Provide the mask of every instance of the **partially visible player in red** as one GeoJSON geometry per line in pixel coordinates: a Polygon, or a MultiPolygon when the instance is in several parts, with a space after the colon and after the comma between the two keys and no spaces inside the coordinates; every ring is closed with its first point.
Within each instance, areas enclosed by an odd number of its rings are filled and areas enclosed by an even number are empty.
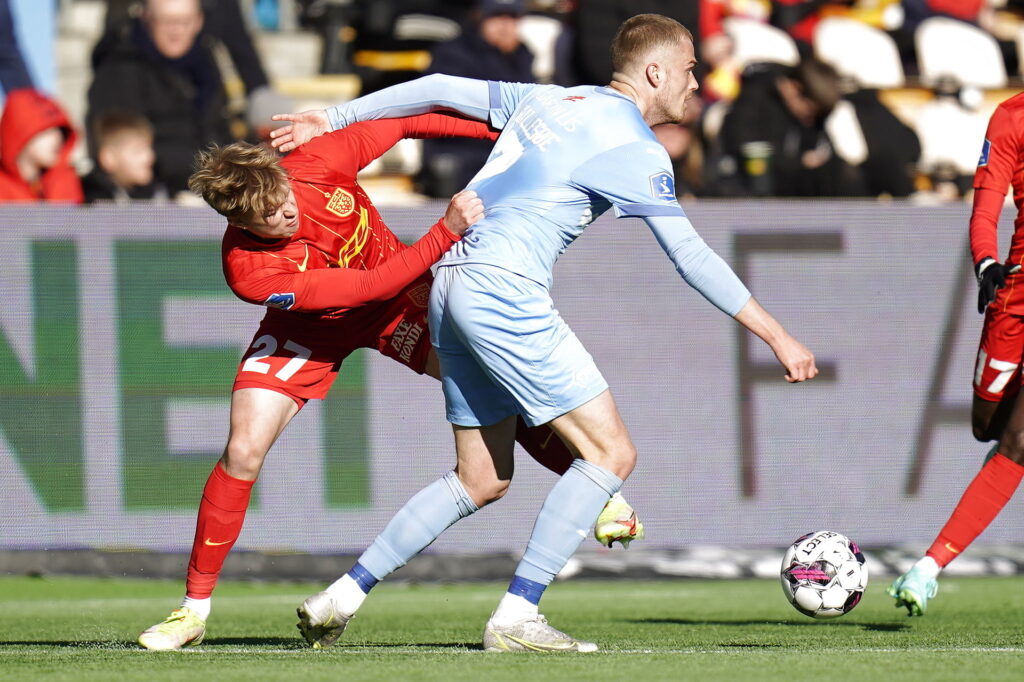
{"type": "Polygon", "coordinates": [[[973,185],[975,191],[970,228],[971,250],[979,283],[978,310],[985,315],[975,368],[972,425],[974,436],[981,442],[999,441],[924,557],[890,586],[889,594],[912,615],[924,615],[928,600],[936,594],[938,573],[976,539],[1012,498],[1024,474],[1024,401],[1017,399],[1021,386],[1021,366],[1024,355],[1024,275],[1018,274],[1024,261],[1024,93],[1000,103],[990,119],[973,185]],[[1010,185],[1017,214],[1007,262],[1000,262],[997,235],[999,217],[1010,185]]]}
{"type": "MultiPolygon", "coordinates": [[[[420,373],[440,378],[439,366],[426,328],[427,298],[432,278],[429,268],[484,212],[474,192],[457,193],[444,216],[413,246],[406,246],[389,230],[356,178],[357,172],[402,138],[459,136],[493,140],[497,136],[485,124],[436,113],[409,118],[370,121],[312,140],[282,160],[269,148],[239,143],[202,152],[189,186],[229,220],[222,244],[223,269],[228,286],[240,299],[269,308],[238,368],[233,388],[229,440],[204,489],[186,581],[186,596],[180,609],[139,635],[139,644],[150,649],[176,649],[203,641],[213,590],[227,554],[239,536],[254,483],[272,444],[306,401],[325,397],[345,358],[358,348],[372,348],[420,373]]],[[[564,473],[574,456],[548,428],[528,429],[522,423],[517,439],[532,456],[556,473],[564,473]]]]}

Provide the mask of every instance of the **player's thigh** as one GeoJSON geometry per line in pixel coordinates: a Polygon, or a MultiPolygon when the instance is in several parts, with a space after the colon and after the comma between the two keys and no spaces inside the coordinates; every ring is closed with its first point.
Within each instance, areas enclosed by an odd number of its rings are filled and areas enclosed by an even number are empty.
{"type": "Polygon", "coordinates": [[[228,474],[239,479],[253,480],[257,477],[268,451],[289,422],[299,410],[299,405],[293,398],[278,391],[261,388],[244,388],[232,392],[229,437],[222,460],[228,474]]]}
{"type": "MultiPolygon", "coordinates": [[[[442,267],[437,278],[448,277],[447,271],[454,271],[447,292],[445,323],[494,384],[500,387],[512,400],[525,421],[532,426],[545,423],[589,401],[608,388],[592,358],[555,309],[547,287],[499,268],[487,266],[442,267]]],[[[438,347],[443,370],[446,358],[438,347]]]]}
{"type": "Polygon", "coordinates": [[[631,473],[636,461],[636,450],[610,391],[606,390],[593,399],[552,420],[549,425],[573,450],[586,460],[610,471],[624,480],[631,473]]]}
{"type": "Polygon", "coordinates": [[[454,300],[450,295],[459,283],[451,278],[453,267],[440,268],[432,290],[429,313],[429,326],[431,339],[439,365],[448,421],[458,426],[475,427],[494,425],[517,412],[516,404],[506,390],[493,381],[491,376],[467,344],[465,335],[455,322],[465,313],[456,309],[464,303],[462,294],[455,292],[454,300]]]}
{"type": "Polygon", "coordinates": [[[973,386],[974,394],[985,401],[998,402],[1006,398],[1012,399],[1021,389],[1021,364],[1024,353],[1024,318],[990,308],[986,312],[975,367],[973,386]]]}

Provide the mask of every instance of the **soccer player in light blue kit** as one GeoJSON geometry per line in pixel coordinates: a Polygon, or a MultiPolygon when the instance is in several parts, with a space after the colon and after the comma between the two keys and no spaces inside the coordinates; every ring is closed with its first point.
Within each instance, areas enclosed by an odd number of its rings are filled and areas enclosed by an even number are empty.
{"type": "Polygon", "coordinates": [[[281,116],[293,124],[278,130],[276,145],[286,151],[316,134],[361,120],[451,109],[503,130],[488,161],[468,186],[482,197],[486,214],[440,262],[430,301],[430,332],[440,360],[448,420],[454,425],[457,468],[409,500],[347,575],[299,607],[300,630],[313,645],[333,644],[372,586],[424,548],[453,523],[504,495],[511,479],[515,421],[518,413],[531,425],[548,423],[579,457],[549,492],[508,590],[484,628],[484,649],[500,651],[596,651],[597,645],[574,638],[550,626],[537,609],[542,593],[576,550],[599,511],[633,469],[637,454],[607,385],[591,357],[555,310],[549,292],[554,261],[592,220],[611,208],[617,217],[642,217],[685,280],[716,306],[766,342],[785,369],[788,382],[801,382],[818,374],[812,354],[758,304],[728,266],[698,236],[675,198],[671,162],[649,127],[682,119],[688,97],[696,90],[692,36],[681,24],[660,15],[638,15],[623,23],[612,45],[613,81],[608,87],[510,84],[434,75],[389,88],[329,110],[281,116]]]}

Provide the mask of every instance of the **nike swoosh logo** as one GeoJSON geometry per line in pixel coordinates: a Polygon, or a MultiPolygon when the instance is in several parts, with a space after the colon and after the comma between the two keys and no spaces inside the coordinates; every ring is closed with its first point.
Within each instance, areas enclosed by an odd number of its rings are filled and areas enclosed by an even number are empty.
{"type": "Polygon", "coordinates": [[[230,540],[221,542],[216,542],[207,537],[204,542],[205,545],[210,546],[219,546],[223,545],[228,544],[233,541],[230,540]]]}
{"type": "Polygon", "coordinates": [[[298,265],[299,272],[305,272],[306,270],[309,256],[308,249],[308,245],[304,244],[305,254],[304,259],[302,263],[298,265]]]}
{"type": "Polygon", "coordinates": [[[948,542],[946,543],[945,544],[945,548],[951,552],[955,554],[959,554],[961,550],[959,550],[955,548],[948,542]]]}

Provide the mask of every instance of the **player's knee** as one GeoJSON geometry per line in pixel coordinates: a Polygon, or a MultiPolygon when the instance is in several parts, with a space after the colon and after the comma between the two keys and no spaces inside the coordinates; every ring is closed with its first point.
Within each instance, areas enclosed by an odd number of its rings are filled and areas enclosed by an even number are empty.
{"type": "Polygon", "coordinates": [[[477,481],[468,483],[464,482],[464,487],[478,509],[502,498],[507,493],[510,484],[509,480],[492,479],[487,481],[477,481]]]}
{"type": "Polygon", "coordinates": [[[231,438],[225,450],[222,460],[225,470],[230,476],[247,480],[255,480],[259,475],[266,453],[260,446],[239,438],[231,438]]]}
{"type": "Polygon", "coordinates": [[[976,421],[972,423],[972,433],[974,438],[980,442],[987,442],[993,439],[992,435],[990,433],[989,424],[987,423],[976,421]]]}
{"type": "Polygon", "coordinates": [[[1000,440],[999,453],[1015,462],[1020,463],[1024,462],[1024,429],[1008,429],[1004,431],[1000,440]]]}

